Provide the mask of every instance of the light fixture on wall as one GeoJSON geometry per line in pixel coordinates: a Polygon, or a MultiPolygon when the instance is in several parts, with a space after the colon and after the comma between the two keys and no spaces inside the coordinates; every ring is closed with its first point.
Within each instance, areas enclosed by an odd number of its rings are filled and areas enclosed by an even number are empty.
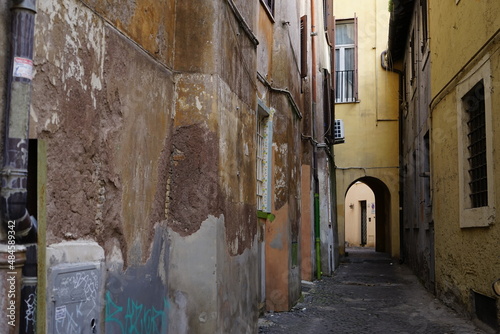
{"type": "Polygon", "coordinates": [[[349,204],[350,209],[353,209],[354,208],[354,204],[352,203],[349,204]]]}
{"type": "Polygon", "coordinates": [[[498,280],[494,282],[492,286],[494,291],[496,294],[496,295],[500,296],[500,279],[498,279],[498,280]]]}

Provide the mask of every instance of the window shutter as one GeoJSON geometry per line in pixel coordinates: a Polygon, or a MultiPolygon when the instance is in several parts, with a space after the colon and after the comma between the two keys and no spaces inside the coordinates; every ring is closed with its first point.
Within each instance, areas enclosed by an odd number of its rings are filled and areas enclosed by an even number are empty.
{"type": "Polygon", "coordinates": [[[354,49],[355,56],[354,54],[355,62],[354,85],[354,101],[358,101],[358,50],[358,19],[355,12],[354,17],[354,24],[355,44],[355,51],[354,49]]]}
{"type": "Polygon", "coordinates": [[[307,77],[308,72],[307,53],[307,44],[308,40],[307,35],[307,15],[305,15],[300,18],[300,24],[301,46],[301,77],[303,78],[307,77]]]}

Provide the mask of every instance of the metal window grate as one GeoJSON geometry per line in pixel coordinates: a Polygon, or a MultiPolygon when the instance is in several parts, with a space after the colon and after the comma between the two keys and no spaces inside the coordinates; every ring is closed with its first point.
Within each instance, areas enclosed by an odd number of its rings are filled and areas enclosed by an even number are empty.
{"type": "Polygon", "coordinates": [[[474,208],[488,206],[488,188],[487,169],[486,146],[486,128],[485,117],[484,86],[482,80],[472,88],[462,99],[465,110],[468,114],[467,128],[468,130],[468,141],[469,183],[471,206],[474,208]]]}

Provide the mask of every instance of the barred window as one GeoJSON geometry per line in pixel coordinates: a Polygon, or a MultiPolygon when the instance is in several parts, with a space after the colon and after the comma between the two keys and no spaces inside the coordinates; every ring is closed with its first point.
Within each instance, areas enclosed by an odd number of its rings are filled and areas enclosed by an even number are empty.
{"type": "Polygon", "coordinates": [[[266,142],[264,136],[265,138],[265,125],[267,118],[262,118],[258,121],[257,128],[257,207],[260,211],[264,207],[265,187],[265,180],[264,176],[265,168],[265,146],[266,142]]]}
{"type": "Polygon", "coordinates": [[[468,115],[467,120],[468,157],[469,189],[470,205],[474,208],[482,207],[488,205],[488,189],[487,166],[486,131],[485,112],[484,89],[483,81],[479,81],[462,99],[464,109],[468,115]]]}
{"type": "Polygon", "coordinates": [[[487,227],[496,222],[496,210],[493,202],[496,190],[493,165],[493,146],[495,134],[492,125],[492,116],[493,112],[491,91],[492,93],[494,85],[492,80],[491,63],[485,56],[485,61],[480,65],[471,69],[456,87],[457,126],[458,134],[458,177],[460,217],[460,228],[487,227]]]}

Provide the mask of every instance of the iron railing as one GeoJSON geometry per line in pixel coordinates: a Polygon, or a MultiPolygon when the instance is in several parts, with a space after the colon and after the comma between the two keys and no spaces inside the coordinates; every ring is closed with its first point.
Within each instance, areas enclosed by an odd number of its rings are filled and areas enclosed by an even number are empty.
{"type": "Polygon", "coordinates": [[[335,103],[350,102],[355,102],[356,100],[355,70],[343,70],[341,71],[336,71],[335,79],[336,85],[336,96],[335,103]]]}

